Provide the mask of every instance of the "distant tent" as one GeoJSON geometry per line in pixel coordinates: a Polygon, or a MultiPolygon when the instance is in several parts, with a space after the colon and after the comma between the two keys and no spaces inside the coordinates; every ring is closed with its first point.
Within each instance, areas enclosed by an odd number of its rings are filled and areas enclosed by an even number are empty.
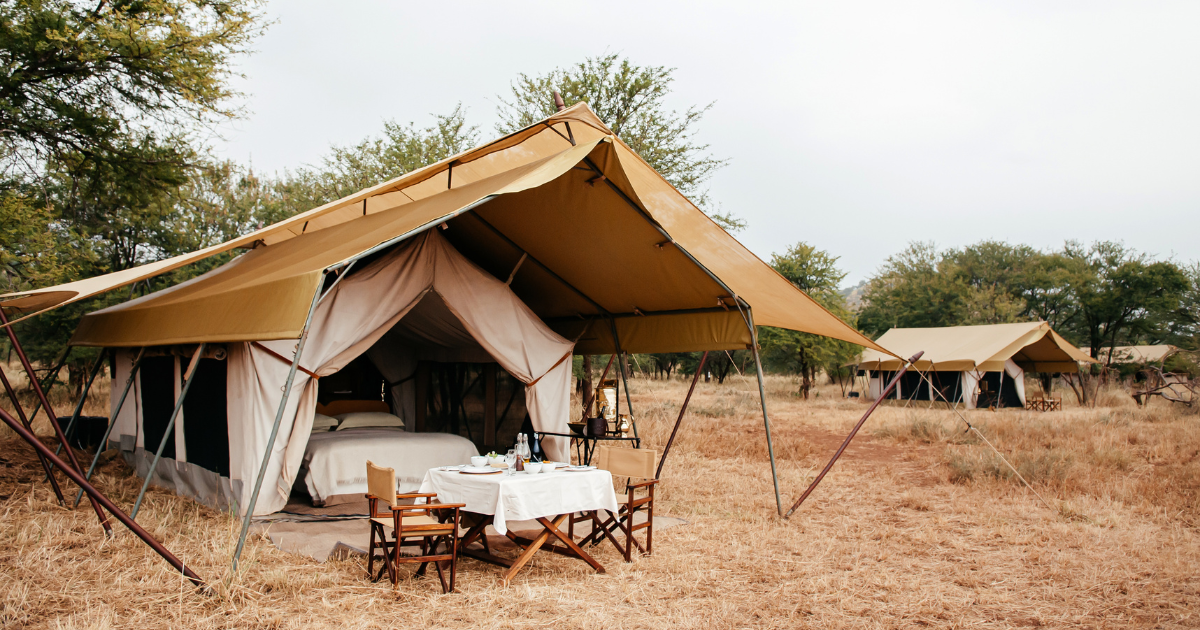
{"type": "MultiPolygon", "coordinates": [[[[1024,372],[1077,372],[1079,362],[1096,362],[1052,330],[1046,322],[1023,323],[935,328],[893,328],[876,340],[878,344],[906,357],[924,351],[923,357],[902,378],[891,398],[963,403],[968,410],[979,406],[1013,407],[1025,405],[1024,372]]],[[[872,349],[864,349],[857,367],[869,375],[869,399],[876,399],[902,364],[900,360],[872,349]]]]}
{"type": "MultiPolygon", "coordinates": [[[[1112,354],[1112,360],[1109,362],[1110,348],[1101,348],[1098,354],[1098,360],[1104,364],[1144,364],[1153,363],[1160,364],[1173,354],[1179,352],[1180,348],[1167,344],[1154,345],[1117,346],[1112,354]]],[[[1082,352],[1090,356],[1090,348],[1081,348],[1082,352]]]]}

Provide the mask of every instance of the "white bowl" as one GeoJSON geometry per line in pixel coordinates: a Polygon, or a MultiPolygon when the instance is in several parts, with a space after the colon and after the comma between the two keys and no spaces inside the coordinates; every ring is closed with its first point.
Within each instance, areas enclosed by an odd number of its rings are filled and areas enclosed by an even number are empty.
{"type": "Polygon", "coordinates": [[[470,459],[472,466],[479,467],[484,467],[488,466],[488,458],[485,456],[472,456],[470,459]]]}
{"type": "Polygon", "coordinates": [[[524,469],[527,474],[537,474],[542,472],[543,464],[534,462],[529,462],[524,465],[524,469]]]}

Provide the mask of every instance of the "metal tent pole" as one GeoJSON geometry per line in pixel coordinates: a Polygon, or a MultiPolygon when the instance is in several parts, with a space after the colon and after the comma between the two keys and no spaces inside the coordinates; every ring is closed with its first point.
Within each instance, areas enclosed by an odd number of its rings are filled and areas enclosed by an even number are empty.
{"type": "MultiPolygon", "coordinates": [[[[101,455],[107,448],[107,443],[123,405],[132,386],[135,381],[145,351],[144,347],[139,350],[122,393],[116,406],[113,410],[104,435],[98,446],[92,462],[88,470],[84,476],[85,480],[89,480],[97,465],[101,455]]],[[[76,497],[73,507],[77,507],[84,493],[82,487],[76,497]]]]}
{"type": "Polygon", "coordinates": [[[289,397],[294,380],[308,336],[310,326],[317,305],[324,296],[321,289],[324,283],[325,274],[323,273],[316,289],[296,347],[296,351],[285,382],[281,399],[249,502],[233,558],[231,578],[236,575],[240,556],[243,550],[258,498],[289,397]]]}
{"type": "Polygon", "coordinates": [[[740,298],[735,301],[751,335],[751,348],[755,363],[760,395],[760,400],[763,413],[765,431],[775,496],[779,516],[783,517],[782,502],[780,494],[776,460],[774,454],[772,436],[766,400],[763,370],[762,368],[756,326],[754,325],[752,311],[747,303],[743,308],[743,302],[740,298]]]}
{"type": "Polygon", "coordinates": [[[701,357],[700,362],[682,406],[676,422],[674,426],[659,462],[655,475],[656,480],[661,478],[661,473],[674,439],[683,419],[698,379],[704,367],[709,352],[705,351],[701,357]]]}
{"type": "MultiPolygon", "coordinates": [[[[91,372],[88,379],[83,388],[81,395],[65,430],[65,434],[69,439],[77,422],[80,415],[87,396],[94,381],[103,365],[105,351],[101,351],[91,372]]],[[[60,443],[55,451],[56,456],[60,453],[64,445],[60,443]]]]}
{"type": "MultiPolygon", "coordinates": [[[[32,432],[32,423],[30,418],[26,416],[23,407],[17,398],[15,390],[10,383],[2,369],[0,369],[0,379],[7,394],[10,399],[21,422],[26,428],[32,432]]],[[[52,473],[52,469],[48,460],[43,457],[39,451],[35,451],[44,470],[51,484],[52,489],[58,500],[60,505],[65,505],[65,499],[57,479],[52,473]]]]}
{"type": "Polygon", "coordinates": [[[830,470],[870,415],[896,386],[907,369],[921,357],[924,351],[920,351],[910,358],[894,376],[887,387],[869,408],[844,441],[824,468],[788,511],[785,518],[789,517],[804,501],[812,492],[830,470]]]}
{"type": "MultiPolygon", "coordinates": [[[[43,389],[37,380],[34,370],[2,308],[0,308],[0,325],[4,326],[13,348],[17,353],[23,367],[43,406],[58,439],[61,443],[66,444],[67,440],[63,431],[43,389]]],[[[112,529],[107,516],[100,504],[94,497],[90,497],[93,508],[107,536],[112,536],[112,529]]],[[[67,446],[66,451],[68,460],[81,475],[83,471],[73,450],[67,446]]]]}
{"type": "Polygon", "coordinates": [[[187,368],[180,394],[160,442],[130,516],[135,520],[151,480],[154,475],[168,439],[174,434],[174,427],[196,373],[202,355],[206,347],[207,343],[201,343],[197,348],[187,368]]]}
{"type": "Polygon", "coordinates": [[[92,501],[97,501],[144,542],[185,576],[196,586],[204,586],[204,581],[151,535],[122,511],[110,500],[84,479],[78,471],[56,456],[29,431],[0,408],[0,418],[38,451],[39,455],[45,457],[88,493],[92,501]]]}

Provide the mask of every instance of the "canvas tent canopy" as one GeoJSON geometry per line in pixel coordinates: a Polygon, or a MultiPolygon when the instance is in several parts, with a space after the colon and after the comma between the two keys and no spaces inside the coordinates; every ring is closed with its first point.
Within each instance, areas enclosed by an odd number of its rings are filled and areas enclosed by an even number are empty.
{"type": "MultiPolygon", "coordinates": [[[[1045,321],[1005,324],[930,328],[893,328],[879,338],[876,342],[903,356],[924,352],[904,381],[900,382],[893,396],[902,399],[940,400],[943,395],[950,402],[961,402],[974,409],[983,382],[985,388],[996,396],[1002,406],[1007,398],[1010,405],[1024,405],[1024,372],[1077,372],[1079,362],[1094,362],[1091,358],[1057,334],[1045,321]],[[938,391],[930,390],[930,381],[938,391]]],[[[857,368],[870,373],[868,398],[877,398],[890,375],[901,368],[902,361],[872,349],[864,349],[857,368]]]]}
{"type": "Polygon", "coordinates": [[[702,213],[580,104],[503,138],[233,240],[194,253],[56,287],[0,296],[5,311],[30,316],[238,248],[250,250],[215,270],[178,286],[84,317],[71,343],[75,345],[130,349],[208,343],[226,344],[229,406],[245,417],[229,419],[230,468],[227,491],[243,510],[250,480],[265,469],[250,455],[268,452],[264,501],[253,513],[276,510],[292,479],[314,396],[307,372],[328,374],[382,340],[430,290],[442,298],[461,332],[526,384],[536,428],[544,430],[566,425],[570,354],[744,349],[754,344],[754,325],[771,325],[846,340],[888,355],[888,351],[835,317],[773,270],[702,213]],[[283,396],[279,441],[270,449],[271,398],[283,396]],[[291,389],[283,387],[289,365],[259,351],[260,346],[303,367],[291,389]],[[504,305],[495,331],[479,311],[484,302],[504,305]],[[311,348],[298,357],[299,343],[311,322],[311,348]],[[382,275],[391,279],[380,286],[367,281],[382,275]]]}

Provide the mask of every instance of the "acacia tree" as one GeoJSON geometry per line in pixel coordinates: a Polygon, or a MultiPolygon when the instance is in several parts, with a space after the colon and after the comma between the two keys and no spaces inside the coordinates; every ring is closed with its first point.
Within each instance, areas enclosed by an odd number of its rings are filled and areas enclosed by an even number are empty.
{"type": "Polygon", "coordinates": [[[705,184],[728,161],[713,157],[709,152],[709,145],[696,141],[698,124],[712,105],[693,106],[682,112],[668,109],[664,99],[671,93],[674,69],[660,66],[637,66],[615,54],[589,58],[572,66],[555,69],[542,75],[521,74],[511,85],[509,95],[499,97],[497,131],[507,133],[525,127],[556,112],[553,93],[558,91],[568,106],[584,102],[626,143],[673,185],[729,232],[745,229],[746,223],[729,212],[721,212],[710,199],[705,184]]]}
{"type": "MultiPolygon", "coordinates": [[[[831,375],[856,355],[859,349],[854,344],[807,333],[768,327],[761,327],[759,336],[764,360],[772,369],[799,374],[801,378],[800,395],[807,399],[818,372],[823,369],[831,375]]],[[[794,285],[834,314],[845,320],[853,319],[838,288],[846,274],[837,267],[837,257],[801,241],[782,254],[772,254],[771,266],[794,285]]]]}

